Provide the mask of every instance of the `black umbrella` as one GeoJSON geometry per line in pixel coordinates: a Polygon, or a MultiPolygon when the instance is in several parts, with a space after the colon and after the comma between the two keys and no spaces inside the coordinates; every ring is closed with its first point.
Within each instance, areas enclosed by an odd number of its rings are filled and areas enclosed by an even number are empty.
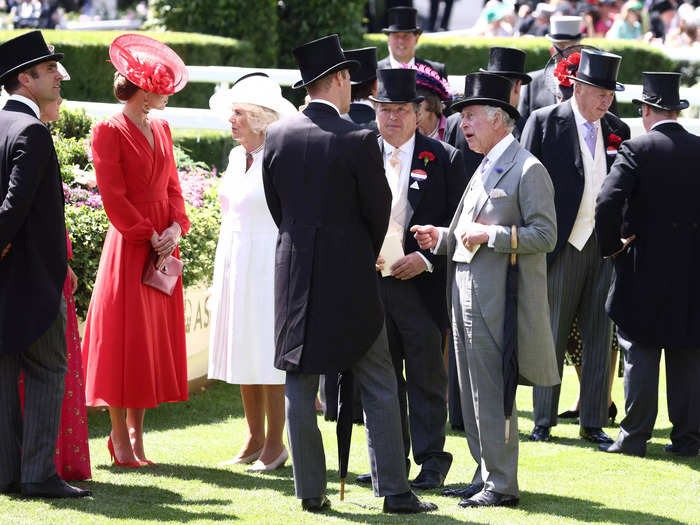
{"type": "MultiPolygon", "coordinates": [[[[504,396],[505,434],[505,441],[509,442],[510,424],[510,419],[514,404],[519,375],[517,338],[518,276],[517,255],[513,252],[510,256],[509,266],[507,270],[505,300],[504,327],[503,358],[504,396]]],[[[517,249],[517,226],[511,226],[511,246],[513,250],[517,249]]]]}
{"type": "Polygon", "coordinates": [[[340,500],[344,501],[345,481],[347,475],[353,422],[354,396],[354,376],[352,371],[348,370],[338,374],[338,405],[336,431],[339,460],[340,494],[340,500]]]}

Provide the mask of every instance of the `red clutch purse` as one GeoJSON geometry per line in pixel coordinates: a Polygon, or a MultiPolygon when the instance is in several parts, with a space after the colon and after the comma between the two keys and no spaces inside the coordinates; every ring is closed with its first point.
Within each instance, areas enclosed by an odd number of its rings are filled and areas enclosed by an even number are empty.
{"type": "Polygon", "coordinates": [[[168,256],[162,269],[158,270],[155,265],[158,259],[158,254],[151,253],[143,270],[142,279],[143,284],[154,288],[169,296],[171,296],[178,279],[181,274],[184,265],[182,261],[172,256],[168,256]]]}

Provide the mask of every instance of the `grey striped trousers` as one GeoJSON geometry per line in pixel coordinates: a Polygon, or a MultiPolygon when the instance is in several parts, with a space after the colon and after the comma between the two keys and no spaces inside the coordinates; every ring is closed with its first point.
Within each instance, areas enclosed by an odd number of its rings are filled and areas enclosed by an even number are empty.
{"type": "MultiPolygon", "coordinates": [[[[574,317],[578,316],[583,341],[582,368],[580,383],[580,426],[585,427],[603,427],[608,409],[608,380],[612,323],[605,311],[605,301],[609,290],[612,271],[611,261],[602,259],[599,254],[596,235],[594,231],[581,252],[567,242],[548,268],[548,294],[553,335],[559,370],[562,374],[566,344],[574,317]]],[[[533,396],[535,425],[551,427],[557,424],[557,413],[561,385],[550,387],[533,387],[533,396]]]]}

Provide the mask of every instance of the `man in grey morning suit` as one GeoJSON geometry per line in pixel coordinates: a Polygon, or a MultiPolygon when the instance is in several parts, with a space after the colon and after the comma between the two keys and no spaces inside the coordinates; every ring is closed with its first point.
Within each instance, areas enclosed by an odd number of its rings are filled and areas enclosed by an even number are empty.
{"type": "Polygon", "coordinates": [[[44,497],[59,498],[88,496],[91,492],[70,486],[58,477],[53,460],[58,432],[66,369],[66,344],[65,335],[66,307],[62,292],[67,270],[65,227],[60,172],[50,132],[39,119],[42,108],[59,98],[62,74],[57,65],[64,55],[50,51],[39,31],[33,31],[0,44],[0,83],[11,95],[0,115],[0,493],[21,493],[26,497],[44,497]],[[25,382],[24,418],[20,410],[18,384],[21,371],[25,382]]]}
{"type": "Polygon", "coordinates": [[[517,479],[518,449],[517,410],[513,405],[508,437],[503,440],[506,427],[504,409],[503,345],[506,273],[510,253],[517,252],[519,261],[518,294],[518,346],[519,374],[528,384],[553,385],[559,382],[547,304],[546,253],[553,249],[556,241],[556,225],[552,183],[544,166],[517,143],[511,133],[519,114],[509,103],[511,82],[504,77],[488,73],[477,73],[466,76],[465,98],[452,105],[463,114],[462,128],[471,149],[486,156],[472,178],[448,229],[430,226],[413,226],[420,248],[446,254],[448,263],[447,284],[465,429],[470,451],[478,466],[469,486],[443,493],[461,497],[460,507],[515,506],[520,501],[517,479]],[[518,227],[516,250],[511,248],[511,225],[518,227]]]}
{"type": "Polygon", "coordinates": [[[263,181],[267,203],[279,230],[276,252],[275,289],[275,366],[286,371],[286,411],[296,493],[306,511],[321,511],[331,506],[326,496],[326,467],[321,435],[317,425],[314,403],[319,386],[319,375],[351,370],[361,389],[374,491],[376,496],[384,496],[384,512],[418,513],[437,509],[435,505],[422,502],[409,490],[402,442],[396,381],[389,352],[375,264],[388,226],[391,198],[375,134],[339,117],[348,110],[350,102],[350,77],[347,71],[360,64],[344,57],[337,35],[327,36],[293,50],[303,78],[294,87],[305,87],[311,100],[303,112],[268,127],[263,160],[263,181]]]}

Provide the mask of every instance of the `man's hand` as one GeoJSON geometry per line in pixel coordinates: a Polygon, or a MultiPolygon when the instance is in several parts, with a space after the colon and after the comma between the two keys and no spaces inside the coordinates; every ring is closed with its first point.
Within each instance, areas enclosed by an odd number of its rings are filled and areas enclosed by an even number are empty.
{"type": "Polygon", "coordinates": [[[426,270],[427,266],[422,256],[418,252],[413,252],[398,260],[390,269],[392,276],[398,279],[405,280],[415,277],[426,270]]]}
{"type": "Polygon", "coordinates": [[[173,222],[173,224],[164,230],[158,238],[154,245],[152,238],[151,241],[155,250],[159,256],[164,257],[171,255],[177,246],[181,232],[181,228],[177,222],[173,222]]]}
{"type": "Polygon", "coordinates": [[[11,248],[12,244],[10,242],[2,251],[2,253],[0,253],[0,260],[2,260],[9,252],[11,248]]]}
{"type": "Polygon", "coordinates": [[[410,228],[410,231],[414,233],[414,237],[422,250],[431,249],[436,246],[439,238],[439,230],[435,227],[431,225],[415,225],[410,228]]]}
{"type": "Polygon", "coordinates": [[[70,265],[68,265],[67,268],[68,275],[70,280],[71,288],[71,292],[73,295],[76,291],[78,287],[78,280],[76,275],[72,269],[70,265]]]}
{"type": "Polygon", "coordinates": [[[376,271],[382,271],[384,270],[385,260],[380,254],[375,264],[376,271]]]}
{"type": "Polygon", "coordinates": [[[465,247],[470,251],[475,247],[481,244],[487,243],[489,239],[489,235],[487,229],[483,227],[483,225],[476,223],[470,223],[467,227],[466,231],[461,235],[461,239],[465,247]]]}
{"type": "Polygon", "coordinates": [[[625,239],[620,239],[623,244],[623,246],[617,251],[610,256],[613,258],[615,258],[626,250],[629,245],[632,241],[636,239],[636,234],[634,234],[629,237],[625,239]]]}

